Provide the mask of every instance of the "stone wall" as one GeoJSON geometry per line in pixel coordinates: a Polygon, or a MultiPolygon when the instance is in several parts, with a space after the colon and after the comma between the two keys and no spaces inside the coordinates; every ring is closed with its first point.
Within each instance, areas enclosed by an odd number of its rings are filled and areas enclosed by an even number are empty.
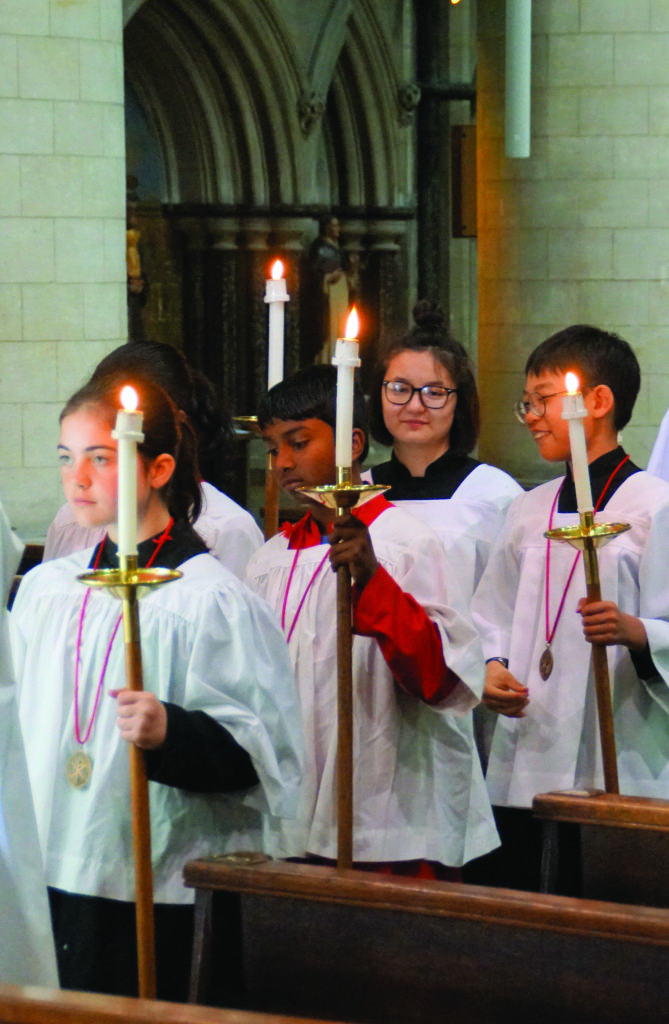
{"type": "Polygon", "coordinates": [[[2,0],[0,14],[0,495],[13,523],[25,539],[40,538],[62,498],[55,454],[60,407],[104,352],[125,340],[125,193],[121,0],[2,0]]]}
{"type": "Polygon", "coordinates": [[[511,420],[510,405],[523,388],[522,366],[529,351],[553,331],[574,322],[590,322],[618,332],[632,344],[640,359],[643,375],[642,391],[624,440],[634,459],[644,466],[669,395],[669,4],[664,0],[535,0],[533,7],[531,158],[509,160],[504,154],[504,5],[494,0],[478,0],[479,355],[481,388],[486,419],[481,452],[529,483],[553,472],[539,461],[528,436],[511,420]]]}

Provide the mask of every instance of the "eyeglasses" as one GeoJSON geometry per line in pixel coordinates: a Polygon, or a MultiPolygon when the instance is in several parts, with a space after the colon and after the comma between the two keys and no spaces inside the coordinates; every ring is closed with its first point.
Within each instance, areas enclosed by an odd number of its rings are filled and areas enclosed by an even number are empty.
{"type": "Polygon", "coordinates": [[[570,392],[562,391],[547,395],[543,395],[537,392],[531,393],[527,399],[521,399],[515,402],[513,406],[513,411],[520,423],[525,424],[527,414],[531,412],[535,417],[540,418],[546,414],[546,403],[551,397],[564,396],[570,392]]]}
{"type": "Polygon", "coordinates": [[[396,380],[383,380],[383,386],[387,400],[392,404],[401,406],[409,403],[415,393],[419,394],[420,400],[424,407],[430,409],[440,409],[445,406],[451,394],[457,393],[458,388],[449,388],[441,385],[427,384],[420,387],[414,387],[407,382],[396,380]]]}

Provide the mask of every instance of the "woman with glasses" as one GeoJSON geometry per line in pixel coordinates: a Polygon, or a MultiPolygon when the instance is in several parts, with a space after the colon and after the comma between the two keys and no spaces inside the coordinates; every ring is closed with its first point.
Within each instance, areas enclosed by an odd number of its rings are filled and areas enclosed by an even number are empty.
{"type": "Polygon", "coordinates": [[[401,341],[390,344],[377,368],[370,401],[372,434],[378,442],[392,446],[391,460],[371,469],[373,482],[391,486],[386,496],[428,522],[439,535],[458,576],[465,599],[469,601],[486,564],[491,545],[501,527],[508,505],[522,490],[512,477],[493,466],[478,462],[470,454],[478,440],[480,421],[479,402],[473,367],[463,347],[448,332],[443,311],[433,303],[424,300],[417,303],[413,312],[415,325],[401,341]]]}

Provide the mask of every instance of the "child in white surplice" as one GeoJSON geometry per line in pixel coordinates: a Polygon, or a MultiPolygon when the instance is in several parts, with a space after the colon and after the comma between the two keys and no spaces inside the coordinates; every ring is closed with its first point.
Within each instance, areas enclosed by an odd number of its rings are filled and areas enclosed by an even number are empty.
{"type": "Polygon", "coordinates": [[[183,578],[154,589],[139,603],[145,692],[126,690],[119,602],[106,593],[85,588],[76,578],[89,566],[116,568],[117,444],[111,434],[123,378],[93,380],[68,402],[62,414],[59,455],[66,496],[82,526],[107,525],[108,536],[94,548],[46,563],[25,576],[12,613],[12,633],[22,726],[49,888],[62,987],[126,994],[136,994],[133,866],[127,741],[144,750],[150,792],[159,997],[186,999],[192,929],[192,894],[180,879],[184,862],[195,856],[262,847],[264,814],[292,813],[299,780],[299,715],[286,645],[271,610],[212,556],[191,525],[201,498],[192,430],[163,390],[145,380],[134,382],[145,418],[137,472],[139,564],[179,568],[183,578]]]}
{"type": "Polygon", "coordinates": [[[503,839],[501,873],[476,880],[536,889],[539,879],[538,823],[531,823],[529,809],[536,793],[575,787],[603,787],[589,643],[607,645],[610,671],[621,793],[669,798],[669,588],[666,559],[669,530],[669,485],[636,467],[619,444],[617,433],[628,423],[640,385],[640,368],[631,347],[616,335],[588,326],[575,325],[555,334],[535,349],[526,363],[526,393],[515,411],[531,432],[541,456],[549,462],[566,463],[566,474],[515,499],[474,599],[473,610],[488,661],[483,703],[499,714],[488,767],[487,782],[503,839]],[[578,525],[567,421],[561,417],[566,371],[574,371],[580,379],[586,412],[584,427],[596,521],[623,521],[632,527],[599,549],[602,601],[584,606],[585,582],[581,557],[568,545],[545,540],[547,529],[578,525]]]}
{"type": "MultiPolygon", "coordinates": [[[[336,857],[335,789],[337,672],[335,615],[337,578],[331,569],[347,563],[353,578],[354,861],[363,866],[391,866],[394,871],[456,877],[463,863],[498,844],[472,733],[471,711],[481,692],[483,665],[478,640],[448,570],[446,557],[437,535],[419,520],[395,507],[380,494],[332,524],[333,513],[321,504],[304,498],[307,515],[294,527],[287,527],[250,558],[248,580],[280,615],[296,673],[305,739],[305,781],[298,819],[279,828],[284,855],[336,857]]],[[[299,498],[299,487],[334,483],[336,474],[334,437],[336,372],[330,365],[306,369],[272,388],[261,405],[258,420],[281,488],[299,498]]],[[[356,387],[352,443],[354,482],[359,480],[359,466],[366,449],[364,397],[356,387]]]]}

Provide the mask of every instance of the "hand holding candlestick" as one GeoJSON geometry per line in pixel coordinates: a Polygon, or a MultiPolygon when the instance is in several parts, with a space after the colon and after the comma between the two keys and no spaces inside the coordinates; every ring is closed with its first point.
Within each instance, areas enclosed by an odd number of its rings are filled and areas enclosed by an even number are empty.
{"type": "MultiPolygon", "coordinates": [[[[118,442],[118,482],[117,505],[118,548],[120,567],[116,570],[94,570],[78,577],[87,586],[108,588],[113,595],[121,598],[125,648],[126,685],[130,690],[141,691],[143,687],[138,605],[138,595],[146,588],[180,577],[181,573],[164,569],[137,569],[137,444],[144,440],[142,432],[142,413],[137,410],[137,396],[132,387],[125,387],[121,394],[124,408],[118,412],[113,436],[118,442]]],[[[148,784],[142,751],[130,743],[130,790],[133,838],[139,995],[143,998],[156,998],[155,942],[153,908],[153,888],[148,784]]]]}

